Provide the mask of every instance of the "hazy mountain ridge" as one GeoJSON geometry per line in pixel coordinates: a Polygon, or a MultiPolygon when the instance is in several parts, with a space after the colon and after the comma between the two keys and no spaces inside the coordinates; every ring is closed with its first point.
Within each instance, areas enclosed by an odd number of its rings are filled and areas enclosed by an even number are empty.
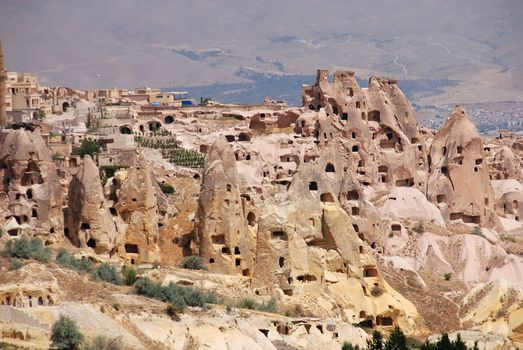
{"type": "MultiPolygon", "coordinates": [[[[8,70],[35,72],[45,84],[90,88],[112,86],[132,87],[145,84],[157,86],[195,86],[233,84],[254,84],[257,89],[279,91],[279,87],[256,86],[259,82],[236,73],[246,68],[261,72],[307,75],[317,67],[354,69],[360,76],[383,75],[395,77],[402,81],[457,81],[440,89],[413,96],[420,103],[468,102],[510,100],[521,100],[523,69],[523,49],[519,43],[523,33],[523,26],[518,19],[523,13],[523,7],[519,1],[441,1],[437,2],[377,1],[366,3],[339,1],[330,1],[319,6],[313,1],[300,1],[252,3],[241,1],[204,1],[200,2],[159,0],[145,3],[134,1],[92,1],[88,3],[77,1],[57,1],[49,2],[4,0],[0,13],[0,31],[4,45],[8,70]]],[[[269,96],[275,98],[295,93],[296,88],[269,96]]],[[[291,95],[292,100],[300,97],[291,95]]]]}

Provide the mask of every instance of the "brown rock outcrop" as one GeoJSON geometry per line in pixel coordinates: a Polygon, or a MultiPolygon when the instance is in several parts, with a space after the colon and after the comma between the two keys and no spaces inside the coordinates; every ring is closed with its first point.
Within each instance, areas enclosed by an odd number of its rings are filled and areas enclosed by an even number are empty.
{"type": "Polygon", "coordinates": [[[98,254],[107,253],[113,251],[116,246],[117,232],[115,223],[113,219],[109,208],[105,200],[98,169],[89,155],[83,157],[83,162],[78,172],[71,181],[69,186],[68,203],[68,207],[65,232],[67,237],[77,246],[82,247],[90,247],[98,254]]]}
{"type": "Polygon", "coordinates": [[[445,220],[449,221],[460,220],[466,223],[471,223],[483,226],[492,226],[497,224],[489,205],[493,205],[493,193],[489,178],[488,167],[485,163],[485,158],[483,146],[483,142],[477,129],[462,107],[456,107],[443,127],[435,136],[430,149],[430,174],[427,192],[429,200],[439,206],[445,220]]]}
{"type": "Polygon", "coordinates": [[[202,185],[197,214],[197,226],[196,231],[199,244],[200,254],[211,271],[217,271],[234,274],[241,273],[247,276],[251,276],[253,265],[252,250],[254,246],[257,223],[257,214],[253,211],[245,212],[245,208],[251,197],[241,197],[239,178],[237,174],[235,157],[231,148],[224,138],[220,138],[213,145],[206,156],[202,185]]]}
{"type": "MultiPolygon", "coordinates": [[[[62,231],[63,225],[62,202],[62,190],[55,166],[53,162],[49,151],[40,135],[22,130],[6,130],[0,133],[0,177],[2,181],[2,194],[0,194],[0,207],[6,218],[14,217],[19,225],[26,226],[30,233],[49,236],[62,231]]],[[[10,234],[16,235],[20,232],[10,232],[10,234]]]]}
{"type": "Polygon", "coordinates": [[[121,231],[125,231],[125,235],[119,240],[118,253],[133,264],[159,262],[160,258],[160,254],[158,245],[160,213],[157,196],[162,195],[158,191],[159,189],[149,164],[142,153],[138,158],[136,165],[125,171],[119,172],[112,181],[114,183],[117,200],[114,206],[118,216],[123,220],[121,231]]]}

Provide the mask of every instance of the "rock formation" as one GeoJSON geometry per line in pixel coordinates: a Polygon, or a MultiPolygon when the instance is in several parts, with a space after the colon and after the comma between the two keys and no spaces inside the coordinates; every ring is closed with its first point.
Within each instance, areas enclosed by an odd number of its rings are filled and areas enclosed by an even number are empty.
{"type": "Polygon", "coordinates": [[[6,92],[7,94],[6,85],[7,75],[7,71],[4,65],[4,55],[1,42],[0,40],[0,127],[3,127],[7,126],[6,98],[6,92]]]}
{"type": "Polygon", "coordinates": [[[6,218],[14,218],[19,226],[17,230],[9,231],[9,235],[17,236],[25,229],[37,234],[46,236],[46,239],[54,239],[60,236],[63,226],[62,201],[62,190],[55,165],[52,160],[49,151],[40,135],[22,130],[7,130],[0,133],[0,177],[2,181],[2,192],[0,196],[0,207],[6,218]]]}
{"type": "Polygon", "coordinates": [[[250,198],[249,196],[241,196],[239,179],[237,174],[235,157],[233,151],[224,138],[220,138],[213,145],[206,158],[201,192],[200,194],[197,215],[198,224],[197,229],[197,238],[201,255],[211,270],[229,273],[241,273],[246,276],[251,276],[253,265],[253,257],[252,252],[256,238],[257,216],[256,211],[247,211],[250,198]]]}
{"type": "Polygon", "coordinates": [[[123,221],[122,226],[119,230],[126,233],[119,241],[118,251],[120,255],[133,264],[145,262],[159,262],[159,249],[158,245],[159,233],[159,223],[161,214],[158,204],[159,189],[151,168],[142,153],[137,160],[137,164],[128,170],[118,173],[112,181],[114,183],[116,196],[116,202],[114,206],[117,214],[123,221]]]}
{"type": "Polygon", "coordinates": [[[113,219],[109,208],[105,200],[104,194],[99,176],[99,171],[97,167],[90,156],[86,155],[83,159],[83,163],[78,172],[73,178],[69,184],[68,205],[67,219],[65,231],[67,237],[76,245],[80,247],[90,247],[98,254],[107,253],[113,251],[116,246],[116,240],[118,236],[115,223],[113,219]]]}
{"type": "Polygon", "coordinates": [[[456,107],[443,127],[435,136],[430,149],[430,173],[427,191],[427,198],[439,207],[445,219],[449,221],[461,220],[462,222],[491,227],[496,225],[496,220],[490,207],[493,203],[493,196],[492,189],[489,179],[489,170],[485,163],[485,158],[483,146],[483,142],[477,129],[462,107],[456,107]]]}

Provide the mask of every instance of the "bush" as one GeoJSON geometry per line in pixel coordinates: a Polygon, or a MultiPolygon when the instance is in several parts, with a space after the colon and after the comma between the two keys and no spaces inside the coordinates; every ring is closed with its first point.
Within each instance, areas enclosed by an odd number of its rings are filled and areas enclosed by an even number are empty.
{"type": "Polygon", "coordinates": [[[180,321],[180,317],[179,315],[183,313],[185,309],[185,306],[173,303],[167,306],[166,312],[169,317],[175,321],[180,321]]]}
{"type": "Polygon", "coordinates": [[[98,278],[103,281],[117,285],[121,285],[122,281],[119,274],[115,268],[115,267],[110,265],[106,263],[103,263],[95,270],[94,275],[97,279],[98,278]]]}
{"type": "Polygon", "coordinates": [[[84,337],[80,332],[75,322],[71,319],[63,315],[60,315],[58,320],[54,324],[51,331],[51,340],[53,348],[60,350],[75,350],[80,349],[80,346],[83,341],[84,337]]]}
{"type": "Polygon", "coordinates": [[[183,268],[197,270],[207,270],[207,267],[203,264],[203,259],[197,256],[188,256],[183,259],[181,266],[183,268]]]}
{"type": "Polygon", "coordinates": [[[239,308],[249,309],[253,310],[257,310],[261,311],[274,313],[277,312],[277,305],[276,300],[273,296],[268,302],[264,302],[260,304],[259,304],[254,300],[250,298],[245,298],[241,299],[238,305],[239,308]]]}
{"type": "Polygon", "coordinates": [[[452,277],[452,273],[448,272],[443,274],[445,275],[443,276],[445,281],[450,281],[450,280],[452,277]]]}
{"type": "Polygon", "coordinates": [[[342,348],[342,350],[360,350],[359,346],[354,346],[350,343],[348,342],[344,342],[342,348]]]}
{"type": "Polygon", "coordinates": [[[174,193],[174,187],[168,184],[162,183],[158,183],[161,189],[164,194],[170,194],[174,193]]]}
{"type": "Polygon", "coordinates": [[[10,260],[11,265],[9,269],[11,271],[20,269],[22,266],[22,262],[18,259],[14,258],[10,260]]]}
{"type": "Polygon", "coordinates": [[[134,268],[127,265],[124,265],[122,269],[122,273],[125,285],[130,286],[134,284],[136,282],[137,278],[137,273],[135,269],[134,268]]]}
{"type": "Polygon", "coordinates": [[[45,262],[49,261],[51,255],[49,249],[45,247],[40,239],[36,238],[29,239],[26,235],[24,235],[17,239],[10,240],[6,243],[5,248],[3,252],[4,255],[9,257],[23,259],[35,259],[40,261],[45,262]]]}
{"type": "Polygon", "coordinates": [[[123,349],[120,338],[115,338],[109,339],[108,337],[104,336],[97,336],[95,339],[85,345],[84,346],[82,350],[118,350],[123,349]]]}
{"type": "Polygon", "coordinates": [[[484,236],[483,235],[481,228],[478,226],[477,226],[472,230],[471,234],[480,236],[484,236]]]}
{"type": "Polygon", "coordinates": [[[60,265],[74,270],[83,271],[91,273],[94,272],[94,265],[90,260],[86,259],[77,259],[68,253],[63,249],[61,249],[56,256],[55,261],[60,265]]]}
{"type": "Polygon", "coordinates": [[[425,231],[425,230],[424,226],[422,222],[418,222],[413,228],[414,231],[419,234],[423,234],[425,231]]]}
{"type": "Polygon", "coordinates": [[[135,284],[135,291],[137,294],[160,300],[181,306],[194,306],[205,307],[206,303],[216,302],[216,297],[214,293],[207,293],[188,287],[178,285],[171,282],[168,286],[163,286],[159,283],[152,282],[149,278],[145,277],[146,278],[139,278],[135,284]]]}
{"type": "Polygon", "coordinates": [[[373,286],[373,288],[371,290],[371,295],[374,297],[378,297],[382,295],[383,295],[384,292],[383,289],[378,286],[373,286]]]}
{"type": "Polygon", "coordinates": [[[80,148],[74,150],[73,153],[75,155],[79,155],[82,159],[85,155],[89,155],[92,157],[96,154],[100,153],[100,147],[97,143],[96,141],[89,139],[84,139],[81,144],[80,148]]]}

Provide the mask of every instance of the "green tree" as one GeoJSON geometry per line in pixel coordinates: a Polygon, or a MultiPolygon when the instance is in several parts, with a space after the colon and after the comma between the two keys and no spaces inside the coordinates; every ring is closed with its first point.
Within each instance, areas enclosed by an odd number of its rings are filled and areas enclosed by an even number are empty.
{"type": "Polygon", "coordinates": [[[448,350],[452,349],[452,344],[447,333],[444,333],[441,338],[437,343],[437,345],[436,343],[437,349],[442,349],[440,350],[446,349],[444,350],[450,349],[448,350]]]}
{"type": "Polygon", "coordinates": [[[396,326],[388,339],[385,344],[385,350],[408,350],[406,343],[406,338],[404,334],[398,326],[396,326]]]}
{"type": "Polygon", "coordinates": [[[367,341],[367,350],[383,350],[383,337],[380,331],[375,330],[372,335],[372,339],[368,340],[367,341]]]}
{"type": "Polygon", "coordinates": [[[51,331],[51,340],[53,348],[60,350],[75,350],[79,349],[84,339],[84,337],[80,332],[74,320],[71,319],[63,315],[60,315],[58,320],[54,324],[51,331]]]}
{"type": "Polygon", "coordinates": [[[466,344],[462,341],[461,336],[458,332],[456,339],[453,343],[453,349],[458,350],[467,350],[467,348],[466,344]]]}
{"type": "Polygon", "coordinates": [[[81,146],[73,152],[73,154],[78,155],[83,158],[85,155],[89,155],[92,157],[96,154],[100,154],[100,147],[97,142],[91,139],[84,139],[82,142],[81,146]]]}

